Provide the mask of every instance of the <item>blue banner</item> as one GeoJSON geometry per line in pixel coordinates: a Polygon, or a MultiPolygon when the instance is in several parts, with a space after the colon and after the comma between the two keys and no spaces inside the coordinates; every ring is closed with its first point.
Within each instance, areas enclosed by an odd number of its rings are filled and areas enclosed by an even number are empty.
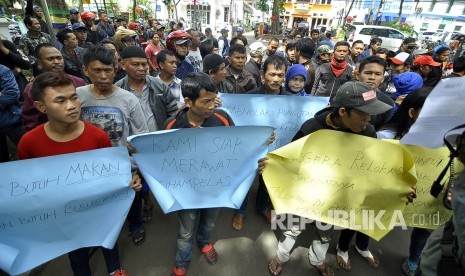
{"type": "Polygon", "coordinates": [[[221,108],[225,110],[233,119],[236,125],[241,126],[251,125],[258,126],[271,126],[275,128],[276,136],[276,140],[271,146],[273,150],[286,145],[290,142],[305,121],[309,119],[313,118],[314,114],[327,106],[329,99],[328,97],[315,97],[309,96],[305,97],[297,96],[271,95],[247,94],[243,95],[239,94],[226,94],[220,93],[222,103],[221,108]]]}
{"type": "Polygon", "coordinates": [[[134,197],[134,191],[128,187],[132,176],[129,156],[125,147],[116,147],[76,153],[4,163],[0,163],[0,173],[2,177],[0,187],[0,269],[14,275],[22,273],[50,260],[73,250],[83,247],[96,246],[113,247],[120,232],[134,197]]]}
{"type": "Polygon", "coordinates": [[[152,191],[162,209],[166,213],[183,209],[189,209],[223,207],[239,208],[248,192],[257,172],[259,159],[266,156],[268,149],[267,142],[273,130],[271,127],[210,127],[206,128],[185,129],[157,132],[135,136],[129,138],[131,145],[138,151],[133,156],[142,174],[152,191]]]}

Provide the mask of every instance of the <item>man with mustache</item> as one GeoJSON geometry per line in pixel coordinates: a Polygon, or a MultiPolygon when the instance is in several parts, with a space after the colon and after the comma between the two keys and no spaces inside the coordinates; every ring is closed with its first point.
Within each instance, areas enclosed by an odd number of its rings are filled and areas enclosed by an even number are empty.
{"type": "MultiPolygon", "coordinates": [[[[64,60],[61,52],[52,45],[48,43],[39,44],[35,49],[35,61],[42,72],[64,72],[64,60]]],[[[40,112],[35,108],[31,90],[32,88],[32,83],[29,83],[24,90],[24,99],[22,113],[22,123],[26,131],[30,131],[40,124],[47,122],[47,118],[46,114],[40,112]]],[[[66,74],[72,81],[76,87],[84,86],[88,84],[81,78],[66,74]]]]}

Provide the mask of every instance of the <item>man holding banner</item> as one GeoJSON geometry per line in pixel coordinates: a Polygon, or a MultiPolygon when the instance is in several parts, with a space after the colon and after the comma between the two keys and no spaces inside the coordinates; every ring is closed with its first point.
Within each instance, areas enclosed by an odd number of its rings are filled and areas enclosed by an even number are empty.
{"type": "MultiPolygon", "coordinates": [[[[287,63],[284,57],[277,55],[273,55],[266,59],[263,66],[262,75],[263,84],[258,88],[247,93],[248,94],[257,94],[280,95],[287,95],[286,90],[282,87],[287,69],[287,63]]],[[[260,174],[259,179],[259,185],[256,198],[256,211],[263,216],[267,223],[271,223],[272,218],[271,215],[271,204],[269,195],[262,176],[260,174]]],[[[232,224],[233,228],[239,231],[243,228],[248,199],[246,197],[239,210],[238,208],[233,217],[232,224]]]]}
{"type": "MultiPolygon", "coordinates": [[[[346,132],[375,138],[376,134],[374,128],[370,123],[371,115],[375,115],[383,113],[393,108],[378,100],[376,94],[371,85],[356,81],[352,81],[344,84],[340,87],[331,103],[331,107],[326,108],[317,113],[314,117],[304,123],[293,139],[294,141],[321,129],[326,129],[346,132]]],[[[309,249],[309,258],[311,265],[318,269],[321,275],[327,276],[334,275],[332,268],[325,261],[327,251],[329,247],[330,236],[332,232],[332,228],[325,230],[317,228],[318,239],[313,241],[309,249]]],[[[279,241],[277,255],[269,263],[268,267],[271,275],[279,275],[285,262],[289,261],[290,252],[294,245],[297,238],[302,230],[295,226],[288,229],[283,232],[284,237],[279,241]]],[[[337,259],[338,263],[343,269],[350,270],[350,264],[347,250],[351,240],[356,231],[348,229],[341,232],[337,253],[337,259]]],[[[369,237],[361,233],[357,233],[356,246],[358,252],[369,262],[374,266],[378,266],[379,262],[378,258],[372,255],[368,248],[369,237]]]]}
{"type": "MultiPolygon", "coordinates": [[[[35,79],[32,89],[35,107],[41,112],[47,115],[48,122],[37,127],[24,135],[18,147],[18,159],[24,159],[35,158],[104,148],[113,146],[107,134],[103,131],[89,123],[80,121],[80,101],[77,95],[75,86],[70,78],[62,72],[47,72],[40,75],[35,79]],[[41,147],[37,147],[37,143],[40,143],[41,147]]],[[[72,251],[68,255],[74,275],[91,275],[89,264],[89,248],[85,247],[72,251]]],[[[116,243],[112,249],[102,248],[109,275],[118,276],[128,275],[126,271],[122,269],[119,260],[119,255],[116,243]]],[[[130,187],[137,191],[141,189],[140,179],[138,175],[134,175],[130,182],[130,187]]]]}
{"type": "MultiPolygon", "coordinates": [[[[170,129],[200,127],[234,126],[234,122],[226,112],[214,109],[214,105],[217,95],[215,82],[209,76],[204,73],[196,72],[186,76],[181,83],[181,90],[185,100],[186,107],[180,110],[177,114],[166,121],[165,125],[165,129],[170,129]]],[[[214,227],[214,222],[219,213],[220,208],[208,208],[204,209],[188,209],[178,211],[180,226],[177,243],[176,263],[172,273],[173,276],[185,275],[192,256],[193,233],[197,232],[197,245],[201,250],[208,264],[213,265],[217,263],[218,259],[218,255],[210,240],[212,231],[214,227]]]]}

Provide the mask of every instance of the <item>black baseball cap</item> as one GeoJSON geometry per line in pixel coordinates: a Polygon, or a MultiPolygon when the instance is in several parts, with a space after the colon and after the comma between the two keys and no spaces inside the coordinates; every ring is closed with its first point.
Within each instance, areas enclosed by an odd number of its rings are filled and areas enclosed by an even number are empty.
{"type": "Polygon", "coordinates": [[[357,81],[350,81],[342,85],[338,90],[336,95],[331,102],[331,107],[351,107],[371,115],[375,115],[380,114],[386,112],[392,108],[391,106],[377,99],[376,94],[371,85],[357,81]]]}

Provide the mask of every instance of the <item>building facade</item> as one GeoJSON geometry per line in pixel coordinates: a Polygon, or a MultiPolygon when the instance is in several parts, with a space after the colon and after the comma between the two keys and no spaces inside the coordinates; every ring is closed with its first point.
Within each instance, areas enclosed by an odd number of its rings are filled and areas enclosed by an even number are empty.
{"type": "Polygon", "coordinates": [[[332,0],[286,0],[284,4],[285,12],[279,16],[283,19],[284,22],[287,22],[287,28],[291,28],[299,23],[306,21],[309,25],[309,29],[312,29],[320,25],[331,26],[335,17],[332,7],[332,0]]]}
{"type": "MultiPolygon", "coordinates": [[[[465,32],[465,2],[461,1],[425,1],[405,0],[402,7],[402,22],[406,22],[413,26],[417,32],[425,31],[444,32],[465,32]]],[[[382,22],[391,22],[397,20],[400,8],[400,0],[375,0],[371,1],[359,0],[354,0],[352,7],[348,15],[354,17],[356,22],[368,22],[370,17],[374,23],[378,20],[382,22]]],[[[353,1],[341,1],[336,0],[332,2],[338,6],[338,12],[341,11],[345,16],[353,1]]]]}

